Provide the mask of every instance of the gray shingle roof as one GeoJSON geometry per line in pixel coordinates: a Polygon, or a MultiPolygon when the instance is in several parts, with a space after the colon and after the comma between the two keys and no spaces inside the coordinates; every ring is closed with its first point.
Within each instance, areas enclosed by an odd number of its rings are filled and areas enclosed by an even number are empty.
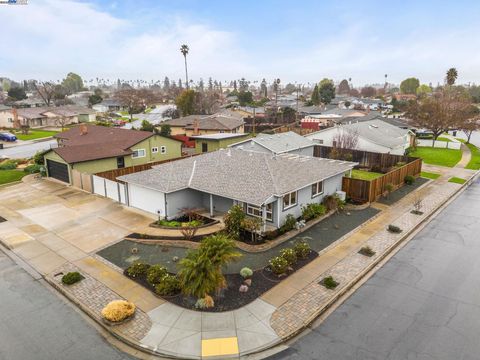
{"type": "Polygon", "coordinates": [[[270,135],[268,134],[259,134],[257,137],[249,139],[239,143],[232,145],[232,147],[237,147],[242,146],[244,150],[248,150],[248,144],[251,142],[256,143],[269,150],[274,153],[278,154],[287,152],[301,148],[309,147],[310,146],[314,146],[314,143],[309,139],[308,139],[292,131],[288,132],[270,135]]]}
{"type": "Polygon", "coordinates": [[[193,129],[196,120],[198,120],[198,126],[200,130],[232,130],[238,128],[244,124],[244,120],[240,117],[236,117],[222,113],[218,113],[211,115],[192,115],[175,119],[165,121],[165,124],[168,124],[172,126],[183,127],[187,129],[193,129]]]}
{"type": "Polygon", "coordinates": [[[357,163],[287,154],[273,156],[269,154],[248,152],[234,149],[221,150],[156,166],[149,170],[119,177],[119,180],[167,193],[189,188],[260,206],[274,195],[280,196],[349,170],[357,163]]]}

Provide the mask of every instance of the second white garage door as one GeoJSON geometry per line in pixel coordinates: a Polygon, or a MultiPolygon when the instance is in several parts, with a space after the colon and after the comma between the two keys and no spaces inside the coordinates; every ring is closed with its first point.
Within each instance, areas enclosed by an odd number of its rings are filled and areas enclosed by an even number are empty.
{"type": "Polygon", "coordinates": [[[165,214],[165,194],[161,192],[139,186],[137,185],[129,184],[128,187],[129,205],[136,208],[146,211],[153,214],[158,215],[158,211],[160,210],[160,213],[163,217],[165,214]]]}

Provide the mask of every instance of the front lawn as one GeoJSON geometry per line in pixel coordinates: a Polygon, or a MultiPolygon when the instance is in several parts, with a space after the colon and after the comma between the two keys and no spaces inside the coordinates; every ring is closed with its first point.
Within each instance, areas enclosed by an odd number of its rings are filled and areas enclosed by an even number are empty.
{"type": "Polygon", "coordinates": [[[1,185],[21,180],[25,175],[29,175],[25,172],[20,170],[0,170],[0,185],[1,185]]]}
{"type": "Polygon", "coordinates": [[[465,179],[457,177],[453,177],[449,179],[448,182],[459,184],[463,184],[467,181],[465,179]]]}
{"type": "Polygon", "coordinates": [[[475,146],[476,145],[470,144],[466,144],[470,150],[472,155],[471,158],[470,162],[467,164],[465,168],[468,169],[475,170],[479,170],[480,168],[480,149],[475,146]]]}
{"type": "Polygon", "coordinates": [[[452,167],[456,165],[460,160],[462,156],[462,150],[447,149],[428,147],[417,147],[416,150],[411,152],[409,156],[422,158],[423,162],[427,164],[443,166],[448,167],[452,167]]]}
{"type": "Polygon", "coordinates": [[[370,181],[380,177],[384,175],[385,174],[375,172],[371,172],[362,170],[358,170],[354,169],[353,171],[352,169],[352,175],[351,177],[355,179],[366,180],[370,181]]]}
{"type": "Polygon", "coordinates": [[[429,172],[423,171],[421,173],[421,177],[435,180],[436,179],[441,176],[441,174],[429,172]]]}
{"type": "Polygon", "coordinates": [[[20,140],[31,140],[43,138],[48,137],[50,137],[58,133],[57,131],[36,130],[30,130],[27,135],[25,135],[20,132],[15,133],[15,136],[20,140]]]}

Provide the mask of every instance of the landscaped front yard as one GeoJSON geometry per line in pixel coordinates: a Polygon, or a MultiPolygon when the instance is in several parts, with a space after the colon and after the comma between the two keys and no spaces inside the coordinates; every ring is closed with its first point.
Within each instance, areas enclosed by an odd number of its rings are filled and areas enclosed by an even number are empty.
{"type": "Polygon", "coordinates": [[[354,169],[353,171],[352,169],[352,176],[350,176],[354,179],[366,180],[370,181],[380,177],[384,175],[385,174],[380,173],[367,171],[363,170],[358,170],[354,169]]]}
{"type": "Polygon", "coordinates": [[[58,133],[57,131],[36,130],[30,130],[27,135],[23,134],[20,132],[16,132],[15,135],[19,140],[23,140],[24,141],[29,140],[33,140],[43,138],[50,137],[58,133]]]}
{"type": "Polygon", "coordinates": [[[427,164],[443,166],[448,167],[452,167],[456,165],[460,160],[462,156],[462,150],[446,149],[427,147],[417,147],[416,150],[411,152],[409,156],[422,158],[423,162],[427,164]]]}
{"type": "Polygon", "coordinates": [[[468,169],[475,170],[479,170],[480,168],[480,149],[475,146],[472,144],[466,144],[470,150],[472,154],[470,162],[469,162],[465,168],[468,169]]]}
{"type": "Polygon", "coordinates": [[[25,175],[29,174],[25,172],[20,170],[0,170],[0,185],[1,185],[21,180],[25,175]]]}

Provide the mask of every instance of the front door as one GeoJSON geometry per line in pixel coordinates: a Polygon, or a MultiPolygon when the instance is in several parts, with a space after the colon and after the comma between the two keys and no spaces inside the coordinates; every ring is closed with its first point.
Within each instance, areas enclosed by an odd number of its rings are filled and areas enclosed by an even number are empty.
{"type": "Polygon", "coordinates": [[[202,153],[208,152],[208,143],[204,142],[202,144],[202,153]]]}
{"type": "Polygon", "coordinates": [[[124,168],[125,166],[124,157],[117,157],[117,168],[124,168]]]}

